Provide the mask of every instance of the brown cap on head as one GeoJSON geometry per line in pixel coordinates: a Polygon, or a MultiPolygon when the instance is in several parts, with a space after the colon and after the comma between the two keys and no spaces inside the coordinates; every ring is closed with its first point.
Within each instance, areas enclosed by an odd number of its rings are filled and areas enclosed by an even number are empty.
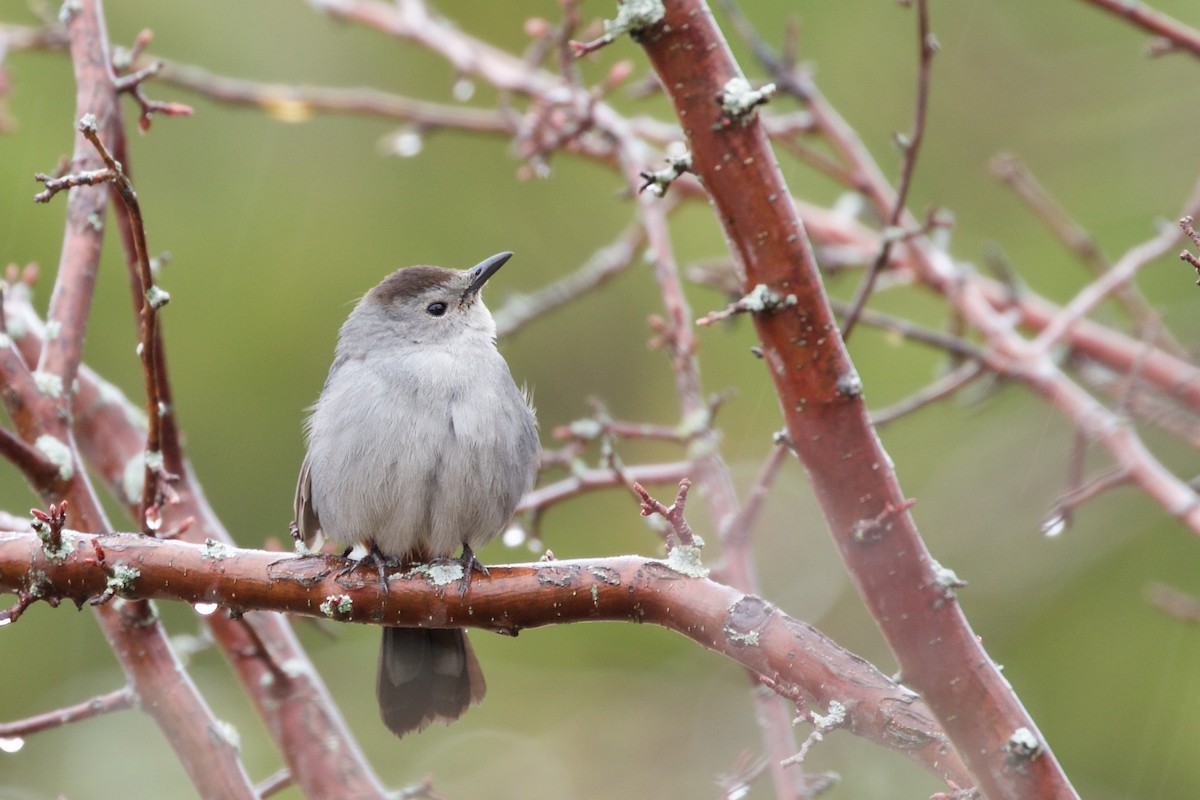
{"type": "Polygon", "coordinates": [[[447,284],[460,274],[453,270],[432,266],[414,266],[400,269],[390,274],[368,293],[368,297],[382,304],[388,304],[400,298],[413,297],[447,284]]]}

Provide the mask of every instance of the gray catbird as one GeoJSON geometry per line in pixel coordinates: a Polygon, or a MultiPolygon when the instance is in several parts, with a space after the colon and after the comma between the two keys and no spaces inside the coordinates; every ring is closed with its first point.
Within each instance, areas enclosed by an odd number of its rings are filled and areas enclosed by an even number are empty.
{"type": "MultiPolygon", "coordinates": [[[[478,565],[471,550],[494,538],[510,520],[522,495],[532,486],[539,456],[535,414],[524,392],[518,388],[495,344],[495,323],[479,295],[486,281],[513,255],[505,251],[466,271],[419,265],[395,271],[362,298],[340,330],[334,361],[308,423],[308,451],[300,472],[295,501],[295,531],[310,546],[325,538],[341,544],[366,543],[376,557],[409,562],[451,557],[461,545],[465,582],[478,565]]],[[[473,651],[462,629],[384,628],[376,689],[384,723],[397,735],[424,728],[434,720],[452,721],[485,696],[485,682],[473,651]]]]}

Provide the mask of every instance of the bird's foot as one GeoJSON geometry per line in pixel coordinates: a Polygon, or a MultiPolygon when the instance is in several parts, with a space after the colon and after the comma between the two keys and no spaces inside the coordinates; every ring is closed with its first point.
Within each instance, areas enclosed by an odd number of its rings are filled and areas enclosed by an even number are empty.
{"type": "Polygon", "coordinates": [[[473,572],[478,572],[486,577],[490,574],[488,570],[476,557],[472,549],[468,544],[464,543],[462,554],[457,558],[434,559],[443,563],[458,565],[462,570],[460,595],[465,596],[468,592],[473,572]]]}
{"type": "MultiPolygon", "coordinates": [[[[350,562],[337,576],[341,577],[363,566],[374,566],[378,571],[379,579],[385,593],[387,593],[389,586],[387,574],[389,568],[397,567],[402,563],[400,559],[395,559],[383,554],[372,539],[369,544],[368,551],[362,558],[350,562]]],[[[347,559],[354,548],[350,547],[343,552],[342,557],[347,559]]]]}

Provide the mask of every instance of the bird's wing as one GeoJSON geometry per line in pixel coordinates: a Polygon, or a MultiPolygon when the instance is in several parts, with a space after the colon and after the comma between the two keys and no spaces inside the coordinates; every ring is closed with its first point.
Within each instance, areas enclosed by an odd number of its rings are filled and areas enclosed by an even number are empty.
{"type": "Polygon", "coordinates": [[[320,521],[315,507],[312,501],[312,493],[309,456],[305,456],[299,475],[294,502],[294,511],[293,534],[298,541],[302,541],[311,548],[319,548],[323,543],[323,538],[320,521]]]}

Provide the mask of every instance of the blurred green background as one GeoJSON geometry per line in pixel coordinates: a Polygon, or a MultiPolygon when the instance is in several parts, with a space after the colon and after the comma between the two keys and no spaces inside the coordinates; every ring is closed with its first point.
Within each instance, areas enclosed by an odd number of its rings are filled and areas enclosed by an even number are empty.
{"type": "MultiPolygon", "coordinates": [[[[384,157],[376,143],[397,128],[387,121],[331,115],[292,125],[150,83],[150,96],[195,104],[192,119],[156,119],[150,136],[132,134],[130,157],[153,251],[174,254],[161,280],[174,297],[163,318],[179,419],[210,500],[240,543],[252,547],[285,535],[302,447],[301,420],[324,380],[337,328],[357,296],[395,267],[418,262],[463,267],[504,248],[518,254],[488,293],[491,307],[571,271],[633,218],[620,178],[600,166],[559,155],[545,180],[519,181],[511,145],[496,138],[450,133],[427,137],[415,158],[384,157]]],[[[1073,434],[1059,415],[1019,387],[1000,385],[887,427],[882,434],[933,554],[969,582],[960,602],[1085,797],[1098,800],[1200,796],[1200,634],[1147,605],[1146,586],[1159,581],[1200,593],[1197,540],[1134,489],[1117,490],[1082,508],[1066,535],[1046,540],[1039,525],[1064,485],[1073,434]]],[[[986,170],[996,152],[1014,150],[1114,258],[1178,212],[1199,171],[1200,62],[1181,55],[1144,59],[1147,37],[1080,2],[958,0],[931,4],[942,50],[935,63],[931,115],[910,208],[936,204],[955,212],[952,253],[972,262],[997,245],[1035,289],[1063,302],[1086,280],[1084,271],[986,170]]],[[[759,745],[746,678],[736,666],[658,628],[611,624],[541,628],[511,640],[481,633],[472,636],[489,679],[489,700],[458,723],[397,742],[377,722],[372,686],[378,631],[342,626],[333,640],[301,624],[300,634],[381,777],[395,786],[430,775],[448,797],[716,797],[714,779],[759,745]]],[[[155,31],[152,52],[229,76],[328,86],[370,86],[449,103],[456,76],[441,60],[376,33],[330,21],[300,2],[126,2],[107,4],[110,37],[127,45],[143,27],[155,31]]],[[[665,359],[647,350],[646,316],[659,310],[654,279],[640,264],[609,287],[527,328],[503,346],[515,374],[533,387],[544,432],[588,413],[587,397],[601,397],[617,417],[673,424],[678,409],[665,359]]],[[[889,171],[897,164],[890,136],[911,124],[914,16],[886,0],[747,2],[752,20],[777,44],[788,18],[800,19],[802,59],[815,63],[818,83],[889,171]]],[[[61,242],[64,202],[33,205],[33,172],[50,171],[72,143],[75,104],[70,65],[62,53],[20,52],[8,55],[12,132],[0,137],[0,263],[41,263],[38,306],[44,308],[61,242]]],[[[0,798],[188,796],[184,774],[147,717],[127,712],[32,737],[17,754],[0,754],[0,798]]],[[[764,595],[889,672],[895,666],[845,578],[797,467],[791,464],[770,501],[757,540],[764,595]]],[[[37,605],[0,638],[0,719],[18,719],[117,688],[124,681],[89,614],[37,605]]],[[[725,455],[741,488],[751,483],[781,419],[746,323],[699,331],[706,390],[738,389],[720,415],[725,455]]],[[[550,511],[540,534],[559,558],[656,551],[657,545],[624,493],[609,491],[550,511]]],[[[807,768],[842,774],[834,798],[927,797],[939,784],[904,760],[841,733],[813,749],[807,768]]],[[[126,279],[113,234],[109,236],[86,348],[86,361],[137,398],[141,386],[126,279]]],[[[883,407],[917,389],[944,365],[937,355],[860,328],[851,346],[872,407],[883,407]]],[[[194,656],[190,670],[219,715],[241,730],[246,765],[257,780],[280,764],[219,654],[194,656]]],[[[560,14],[556,2],[458,2],[438,6],[465,29],[511,51],[525,47],[525,19],[560,14]]],[[[1139,283],[1182,343],[1193,347],[1200,325],[1190,270],[1171,258],[1146,269],[1139,283]]],[[[698,204],[677,216],[671,229],[680,263],[726,256],[721,235],[708,209],[698,204]]],[[[879,297],[879,307],[938,326],[941,304],[914,290],[879,297]]],[[[830,204],[840,192],[796,161],[780,156],[794,194],[830,204]]],[[[0,508],[21,514],[35,499],[11,468],[0,464],[0,508]]],[[[1195,454],[1159,434],[1147,440],[1185,478],[1195,473],[1195,454]]],[[[623,39],[585,68],[595,78],[620,58],[647,69],[638,47],[623,39]]],[[[634,101],[619,94],[612,101],[624,110],[667,117],[664,100],[634,101]]],[[[190,608],[159,607],[179,635],[198,630],[190,608]]],[[[674,448],[640,444],[625,451],[630,461],[676,458],[674,448]]],[[[0,0],[0,21],[33,24],[25,2],[0,0]]],[[[712,291],[689,290],[695,316],[724,304],[712,291]]],[[[1198,24],[1194,2],[1163,0],[1157,7],[1198,24]]],[[[496,543],[481,555],[491,563],[532,558],[496,543]]],[[[612,16],[613,3],[584,3],[585,18],[612,16]]],[[[853,275],[829,283],[837,296],[853,292],[853,275]]],[[[495,93],[480,85],[471,103],[488,107],[495,93]]],[[[764,73],[736,46],[751,79],[764,73]]],[[[692,524],[711,531],[696,502],[692,524]]],[[[764,783],[750,797],[772,796],[764,783]]]]}

